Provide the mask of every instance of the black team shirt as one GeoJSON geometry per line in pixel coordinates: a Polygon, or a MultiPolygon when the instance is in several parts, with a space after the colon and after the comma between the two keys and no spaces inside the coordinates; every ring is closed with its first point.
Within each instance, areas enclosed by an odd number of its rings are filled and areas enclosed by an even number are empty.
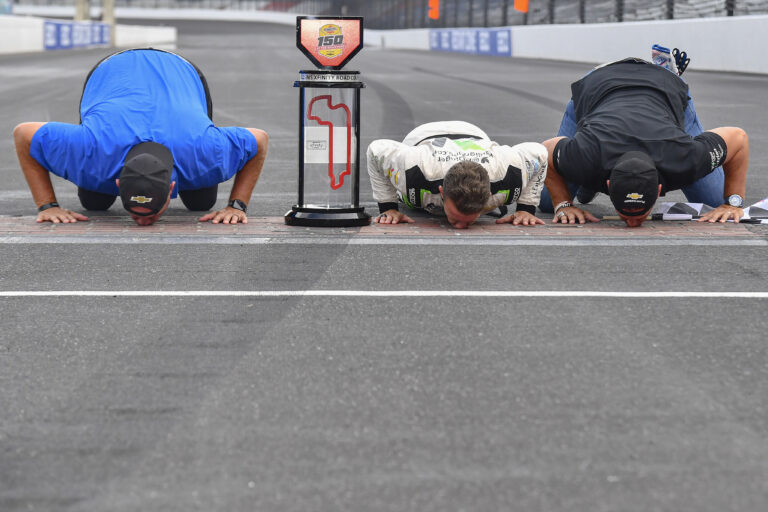
{"type": "Polygon", "coordinates": [[[606,181],[618,158],[628,151],[643,151],[653,159],[659,172],[662,193],[689,185],[721,164],[725,157],[725,143],[718,135],[706,132],[694,138],[684,131],[684,113],[689,97],[687,84],[673,73],[659,66],[637,59],[626,59],[597,69],[570,86],[578,129],[573,138],[561,141],[555,148],[555,168],[566,181],[579,184],[598,191],[607,192],[606,181]]]}

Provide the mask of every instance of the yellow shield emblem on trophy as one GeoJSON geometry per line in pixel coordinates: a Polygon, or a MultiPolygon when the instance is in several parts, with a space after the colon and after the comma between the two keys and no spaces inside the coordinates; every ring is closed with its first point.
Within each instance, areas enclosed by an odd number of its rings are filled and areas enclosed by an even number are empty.
{"type": "Polygon", "coordinates": [[[318,53],[329,59],[335,58],[342,55],[344,46],[344,37],[340,26],[333,24],[326,24],[321,27],[319,31],[318,42],[318,53]]]}

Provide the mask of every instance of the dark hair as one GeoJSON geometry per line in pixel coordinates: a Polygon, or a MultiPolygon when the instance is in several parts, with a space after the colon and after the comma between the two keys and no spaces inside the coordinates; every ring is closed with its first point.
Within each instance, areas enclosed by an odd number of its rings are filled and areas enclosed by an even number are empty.
{"type": "Polygon", "coordinates": [[[450,199],[459,211],[465,214],[473,214],[483,211],[490,196],[490,182],[488,174],[484,167],[478,163],[470,161],[461,161],[452,166],[448,171],[443,182],[443,191],[445,199],[450,199]]]}

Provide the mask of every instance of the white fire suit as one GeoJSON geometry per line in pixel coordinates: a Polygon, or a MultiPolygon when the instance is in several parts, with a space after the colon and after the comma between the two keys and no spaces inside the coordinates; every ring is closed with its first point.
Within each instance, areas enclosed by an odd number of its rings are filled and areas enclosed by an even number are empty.
{"type": "Polygon", "coordinates": [[[413,208],[421,208],[433,214],[443,215],[443,202],[438,189],[449,169],[459,161],[469,160],[480,163],[488,172],[491,186],[491,196],[486,204],[485,213],[498,208],[505,214],[507,205],[515,202],[518,211],[523,210],[533,214],[539,202],[546,174],[548,156],[546,148],[538,143],[523,143],[511,147],[491,141],[487,134],[477,126],[461,121],[431,122],[420,126],[406,136],[402,143],[387,139],[375,140],[367,149],[367,164],[374,198],[378,203],[381,212],[397,208],[398,200],[413,208]]]}

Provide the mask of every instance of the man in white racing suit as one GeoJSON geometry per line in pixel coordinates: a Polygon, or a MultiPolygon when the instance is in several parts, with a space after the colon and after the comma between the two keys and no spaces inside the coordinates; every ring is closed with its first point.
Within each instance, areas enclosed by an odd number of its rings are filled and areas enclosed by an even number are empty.
{"type": "Polygon", "coordinates": [[[491,141],[487,134],[478,127],[464,121],[446,121],[428,123],[417,127],[406,136],[402,143],[393,140],[381,139],[371,143],[367,151],[367,163],[374,199],[378,202],[380,213],[375,222],[387,224],[412,223],[413,219],[398,211],[398,200],[411,208],[423,209],[432,214],[443,215],[454,228],[463,229],[475,222],[480,215],[499,208],[502,217],[495,222],[519,225],[545,224],[534,215],[544,184],[548,159],[546,148],[539,143],[527,142],[510,147],[491,141]],[[516,203],[515,213],[506,216],[507,206],[516,203]]]}

